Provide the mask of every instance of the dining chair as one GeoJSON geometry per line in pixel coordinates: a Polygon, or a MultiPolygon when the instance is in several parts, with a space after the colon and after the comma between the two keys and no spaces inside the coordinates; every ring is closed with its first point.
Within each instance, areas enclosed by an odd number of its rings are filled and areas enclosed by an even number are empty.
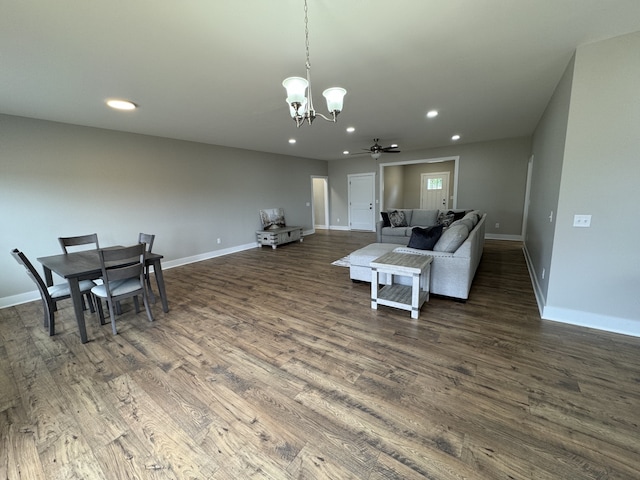
{"type": "MultiPolygon", "coordinates": [[[[116,303],[125,298],[133,297],[136,314],[140,311],[138,299],[138,295],[142,295],[144,304],[149,321],[154,321],[149,305],[145,284],[144,275],[146,244],[141,243],[128,247],[111,248],[98,250],[102,273],[103,283],[92,288],[91,292],[99,299],[104,298],[108,304],[113,334],[117,334],[115,318],[116,303]]],[[[104,316],[102,308],[98,308],[101,321],[104,325],[104,316]]]]}
{"type": "Polygon", "coordinates": [[[86,235],[70,237],[59,237],[59,241],[63,251],[65,254],[69,253],[68,247],[72,247],[90,245],[94,245],[94,249],[100,249],[97,234],[94,233],[86,235]]]}
{"type": "MultiPolygon", "coordinates": [[[[57,311],[57,302],[66,299],[70,298],[70,288],[68,284],[60,284],[47,287],[42,278],[23,252],[15,248],[10,252],[16,261],[25,268],[28,275],[37,285],[43,303],[44,311],[44,327],[49,329],[49,336],[55,335],[55,311],[57,311]]],[[[95,311],[93,302],[91,296],[91,290],[95,285],[94,281],[88,280],[79,281],[79,287],[82,294],[86,296],[91,313],[95,311]]]]}
{"type": "MultiPolygon", "coordinates": [[[[146,253],[152,253],[153,244],[155,239],[155,235],[151,234],[139,233],[138,239],[138,243],[146,243],[146,253]]],[[[145,279],[148,293],[150,297],[152,303],[155,303],[155,295],[152,290],[149,272],[149,266],[145,266],[145,279]]]]}

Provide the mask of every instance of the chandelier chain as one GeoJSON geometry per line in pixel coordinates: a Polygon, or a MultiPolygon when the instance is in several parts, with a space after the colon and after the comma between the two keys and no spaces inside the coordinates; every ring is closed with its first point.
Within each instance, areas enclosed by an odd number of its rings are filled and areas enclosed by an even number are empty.
{"type": "Polygon", "coordinates": [[[308,70],[310,67],[310,61],[309,44],[309,40],[308,17],[308,9],[307,0],[305,0],[304,4],[305,22],[305,36],[306,58],[306,66],[308,70]]]}

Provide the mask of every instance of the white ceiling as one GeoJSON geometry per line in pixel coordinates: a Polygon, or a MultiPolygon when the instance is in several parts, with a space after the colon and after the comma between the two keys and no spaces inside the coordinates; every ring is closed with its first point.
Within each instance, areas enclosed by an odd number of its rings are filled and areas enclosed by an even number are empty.
{"type": "Polygon", "coordinates": [[[330,160],[344,158],[343,149],[354,151],[370,146],[375,136],[385,145],[398,142],[403,151],[449,145],[451,134],[460,133],[463,143],[531,135],[576,46],[640,30],[640,0],[308,0],[312,87],[317,111],[326,113],[322,91],[332,85],[347,88],[344,109],[336,125],[317,118],[313,125],[296,129],[290,117],[281,81],[288,76],[305,76],[304,11],[302,0],[64,0],[0,0],[0,113],[283,154],[330,160]],[[110,97],[128,98],[141,107],[133,113],[111,111],[103,102],[110,97]],[[431,108],[441,111],[435,120],[424,117],[431,108]],[[345,131],[347,125],[357,128],[351,135],[345,131]]]}

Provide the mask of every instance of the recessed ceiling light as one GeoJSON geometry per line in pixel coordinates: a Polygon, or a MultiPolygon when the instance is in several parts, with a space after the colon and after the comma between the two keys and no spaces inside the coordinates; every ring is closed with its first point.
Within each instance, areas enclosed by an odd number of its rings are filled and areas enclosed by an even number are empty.
{"type": "Polygon", "coordinates": [[[287,141],[291,144],[295,144],[296,143],[296,139],[291,138],[292,139],[290,139],[287,141]]]}
{"type": "Polygon", "coordinates": [[[110,99],[106,101],[106,102],[109,107],[120,110],[133,110],[137,108],[137,105],[132,102],[124,100],[112,99],[110,99]]]}
{"type": "Polygon", "coordinates": [[[344,155],[348,155],[350,152],[347,150],[346,150],[342,152],[344,155]]]}
{"type": "Polygon", "coordinates": [[[438,116],[438,111],[434,110],[432,110],[428,112],[426,116],[429,118],[433,118],[437,116],[438,116]]]}
{"type": "Polygon", "coordinates": [[[451,137],[451,140],[456,141],[460,139],[461,138],[459,134],[456,134],[451,137]]]}
{"type": "Polygon", "coordinates": [[[355,128],[353,127],[350,127],[346,128],[346,131],[349,133],[351,133],[355,131],[355,128]]]}

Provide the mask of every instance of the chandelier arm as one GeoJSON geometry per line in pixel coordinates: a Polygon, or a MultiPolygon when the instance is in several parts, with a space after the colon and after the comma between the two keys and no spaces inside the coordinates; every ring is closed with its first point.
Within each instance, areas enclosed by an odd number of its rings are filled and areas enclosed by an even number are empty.
{"type": "Polygon", "coordinates": [[[333,111],[332,113],[331,111],[332,118],[329,118],[324,115],[321,113],[316,113],[316,115],[322,118],[327,121],[334,123],[338,122],[337,121],[337,116],[339,112],[333,111]]]}

